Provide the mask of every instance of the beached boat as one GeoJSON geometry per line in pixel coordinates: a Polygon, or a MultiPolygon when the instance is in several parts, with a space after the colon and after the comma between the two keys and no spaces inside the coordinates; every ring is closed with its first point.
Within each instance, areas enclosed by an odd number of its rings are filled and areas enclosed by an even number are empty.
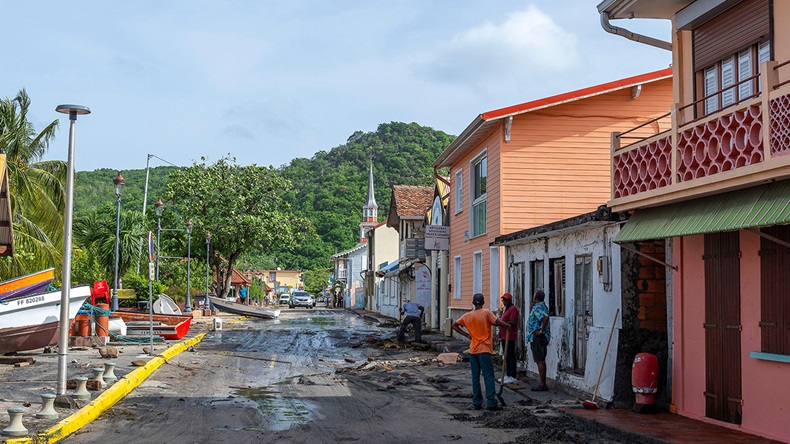
{"type": "MultiPolygon", "coordinates": [[[[61,290],[17,297],[0,301],[0,354],[14,352],[32,350],[57,343],[60,323],[61,290]]],[[[73,319],[83,304],[90,297],[90,286],[85,285],[71,288],[69,299],[69,319],[73,319]]]]}
{"type": "Polygon", "coordinates": [[[271,319],[278,318],[280,314],[280,309],[271,309],[238,303],[214,297],[209,297],[211,304],[219,310],[235,314],[271,319]]]}
{"type": "Polygon", "coordinates": [[[45,270],[8,280],[0,282],[0,300],[6,300],[21,296],[43,293],[54,279],[54,269],[50,268],[45,270]]]}
{"type": "MultiPolygon", "coordinates": [[[[191,325],[192,316],[188,315],[171,315],[153,314],[153,334],[157,336],[161,336],[166,339],[175,340],[183,338],[188,332],[191,325]]],[[[132,336],[149,335],[151,323],[149,313],[118,310],[111,313],[111,317],[120,317],[126,325],[127,335],[132,336]]]]}

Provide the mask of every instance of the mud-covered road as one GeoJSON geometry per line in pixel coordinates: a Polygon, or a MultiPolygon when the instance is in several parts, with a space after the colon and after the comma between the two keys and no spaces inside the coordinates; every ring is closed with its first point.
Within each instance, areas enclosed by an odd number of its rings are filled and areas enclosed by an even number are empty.
{"type": "Polygon", "coordinates": [[[435,361],[436,351],[382,347],[382,340],[394,337],[394,328],[376,326],[347,311],[319,310],[285,310],[278,321],[252,320],[224,324],[222,332],[212,332],[192,351],[181,353],[105,414],[63,442],[74,443],[235,443],[297,442],[310,443],[354,442],[397,443],[403,442],[518,443],[572,442],[597,443],[631,442],[629,436],[615,435],[505,389],[506,409],[500,412],[472,411],[468,363],[445,365],[435,361]]]}

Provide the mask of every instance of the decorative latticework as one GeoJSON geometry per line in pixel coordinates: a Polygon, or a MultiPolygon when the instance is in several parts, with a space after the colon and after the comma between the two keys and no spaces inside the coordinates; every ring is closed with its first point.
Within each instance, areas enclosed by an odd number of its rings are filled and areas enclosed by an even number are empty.
{"type": "Polygon", "coordinates": [[[669,185],[671,180],[671,170],[670,166],[671,154],[671,136],[667,136],[613,157],[613,186],[614,198],[624,197],[669,185]]]}
{"type": "Polygon", "coordinates": [[[754,105],[749,107],[701,124],[682,132],[678,141],[678,181],[682,182],[696,179],[731,170],[763,161],[762,138],[762,113],[759,105],[754,105]]]}
{"type": "Polygon", "coordinates": [[[780,155],[790,153],[790,95],[784,95],[770,101],[770,144],[772,155],[780,155]]]}

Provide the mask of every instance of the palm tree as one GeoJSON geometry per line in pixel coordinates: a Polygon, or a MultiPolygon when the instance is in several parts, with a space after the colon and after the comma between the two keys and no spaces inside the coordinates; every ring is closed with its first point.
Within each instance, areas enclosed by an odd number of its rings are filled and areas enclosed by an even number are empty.
{"type": "MultiPolygon", "coordinates": [[[[113,276],[115,259],[114,253],[115,231],[116,218],[112,216],[113,208],[106,206],[79,217],[75,220],[74,227],[75,244],[85,249],[96,258],[97,262],[106,276],[113,276]]],[[[119,229],[119,276],[122,276],[135,265],[138,251],[139,239],[144,236],[142,212],[131,210],[121,212],[121,217],[119,229]]]]}
{"type": "Polygon", "coordinates": [[[15,249],[15,257],[0,261],[0,277],[4,279],[60,265],[62,256],[63,226],[65,195],[66,163],[62,161],[41,161],[42,156],[46,153],[58,127],[58,119],[54,120],[38,133],[28,118],[30,99],[23,88],[15,97],[0,101],[0,152],[7,156],[15,249]]]}

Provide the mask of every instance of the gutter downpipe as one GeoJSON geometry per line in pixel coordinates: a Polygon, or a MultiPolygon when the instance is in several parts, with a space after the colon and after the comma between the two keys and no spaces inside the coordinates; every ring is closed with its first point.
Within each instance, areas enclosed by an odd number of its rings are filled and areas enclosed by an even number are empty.
{"type": "Polygon", "coordinates": [[[644,44],[669,51],[672,51],[672,46],[670,42],[668,42],[632,32],[624,28],[615,26],[610,23],[610,18],[608,12],[605,11],[600,13],[601,23],[602,28],[607,32],[644,44]]]}

